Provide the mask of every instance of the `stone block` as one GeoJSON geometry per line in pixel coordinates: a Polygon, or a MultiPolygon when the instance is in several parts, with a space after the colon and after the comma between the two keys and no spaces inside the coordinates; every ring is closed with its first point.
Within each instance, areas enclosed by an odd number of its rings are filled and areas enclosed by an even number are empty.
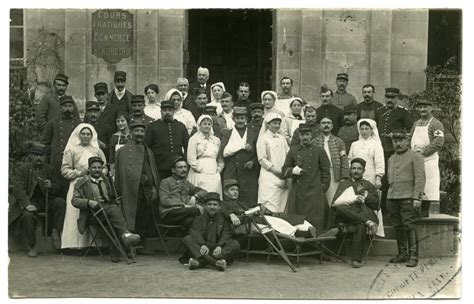
{"type": "Polygon", "coordinates": [[[292,19],[296,19],[300,18],[302,14],[302,10],[300,9],[279,9],[277,10],[276,11],[276,16],[278,19],[279,20],[292,19]]]}
{"type": "Polygon", "coordinates": [[[157,10],[145,9],[147,10],[136,10],[136,13],[134,14],[134,18],[136,18],[136,26],[138,30],[155,30],[155,32],[158,25],[158,15],[159,15],[157,10]]]}
{"type": "Polygon", "coordinates": [[[393,10],[392,15],[393,20],[410,21],[427,21],[428,19],[428,13],[429,13],[428,9],[404,9],[400,10],[393,10]]]}
{"type": "Polygon", "coordinates": [[[457,225],[460,223],[458,218],[443,214],[434,214],[427,218],[423,218],[416,224],[416,228],[418,235],[419,254],[421,258],[425,257],[442,256],[455,256],[459,253],[458,242],[459,235],[457,233],[457,225]]]}
{"type": "Polygon", "coordinates": [[[329,12],[325,10],[323,22],[325,22],[326,28],[325,34],[330,35],[358,35],[367,33],[368,21],[368,12],[358,11],[329,11],[329,12]]]}
{"type": "Polygon", "coordinates": [[[137,61],[137,65],[157,65],[158,63],[158,52],[155,48],[145,47],[141,47],[136,49],[137,54],[136,55],[137,61]]]}
{"type": "Polygon", "coordinates": [[[184,17],[173,17],[163,16],[160,12],[159,23],[159,29],[160,33],[173,34],[182,34],[184,30],[184,17]]]}
{"type": "Polygon", "coordinates": [[[321,35],[317,34],[304,34],[302,37],[302,50],[320,51],[322,47],[322,40],[321,35]]]}
{"type": "Polygon", "coordinates": [[[141,29],[143,30],[138,30],[134,33],[136,36],[136,43],[138,48],[145,47],[154,48],[158,48],[158,34],[156,31],[152,30],[147,30],[141,29]]]}
{"type": "Polygon", "coordinates": [[[321,52],[319,51],[303,51],[301,55],[301,66],[304,67],[308,68],[321,69],[321,52]]]}
{"type": "Polygon", "coordinates": [[[176,85],[176,79],[182,76],[182,69],[176,68],[165,68],[160,65],[159,68],[159,74],[158,84],[164,88],[169,88],[168,89],[168,90],[176,85]]]}
{"type": "Polygon", "coordinates": [[[81,44],[73,44],[75,45],[71,45],[66,48],[65,49],[65,60],[66,64],[74,64],[72,63],[81,64],[85,64],[87,63],[86,58],[86,49],[84,48],[84,44],[80,45],[81,44]]]}
{"type": "Polygon", "coordinates": [[[368,66],[368,53],[364,52],[349,52],[347,53],[346,54],[346,63],[348,68],[351,69],[358,69],[365,68],[365,70],[368,66]]]}
{"type": "Polygon", "coordinates": [[[371,61],[370,68],[370,82],[374,85],[379,85],[384,87],[389,85],[390,81],[391,58],[390,54],[379,52],[374,52],[369,56],[371,56],[370,61],[371,61]]]}
{"type": "Polygon", "coordinates": [[[342,35],[326,35],[326,39],[325,48],[326,52],[367,52],[367,37],[364,32],[364,34],[342,35]]]}
{"type": "Polygon", "coordinates": [[[390,53],[391,51],[391,45],[392,41],[389,35],[370,35],[369,40],[370,38],[370,51],[373,52],[379,52],[390,53]]]}
{"type": "Polygon", "coordinates": [[[303,67],[301,70],[301,86],[312,82],[317,79],[320,79],[320,71],[311,67],[303,67]]]}
{"type": "Polygon", "coordinates": [[[392,20],[392,37],[401,37],[422,38],[427,39],[428,35],[428,21],[423,21],[401,20],[392,20]]]}
{"type": "Polygon", "coordinates": [[[90,43],[90,40],[87,40],[87,35],[85,30],[80,29],[76,28],[76,29],[73,28],[69,29],[68,27],[66,34],[66,41],[67,45],[66,49],[70,47],[81,47],[85,48],[86,44],[86,42],[90,43]]]}
{"type": "Polygon", "coordinates": [[[53,9],[49,10],[45,10],[41,16],[42,18],[42,24],[46,29],[51,30],[55,30],[53,29],[60,30],[64,30],[65,28],[65,11],[61,9],[55,10],[57,9],[53,9]]]}
{"type": "Polygon", "coordinates": [[[170,68],[182,67],[183,57],[183,52],[171,51],[165,50],[167,51],[159,51],[158,57],[159,59],[159,67],[170,68]]]}
{"type": "Polygon", "coordinates": [[[427,58],[426,56],[408,55],[401,55],[391,54],[392,67],[392,71],[399,72],[403,71],[404,72],[410,71],[415,72],[422,72],[426,68],[427,58]]]}
{"type": "Polygon", "coordinates": [[[90,21],[91,23],[91,18],[90,14],[95,11],[93,9],[92,11],[81,9],[66,9],[65,12],[65,27],[69,29],[70,28],[78,28],[89,29],[91,26],[90,21]]]}
{"type": "Polygon", "coordinates": [[[285,69],[300,68],[300,53],[298,52],[285,52],[281,51],[277,53],[278,59],[278,64],[279,68],[285,69]]]}
{"type": "Polygon", "coordinates": [[[137,92],[140,94],[144,94],[144,89],[146,85],[153,83],[158,84],[158,76],[157,78],[158,70],[158,66],[156,65],[138,65],[137,68],[138,73],[137,74],[137,92]]]}
{"type": "Polygon", "coordinates": [[[427,39],[421,38],[399,38],[393,37],[391,44],[391,50],[392,55],[411,55],[425,57],[427,56],[428,43],[427,39]]]}
{"type": "Polygon", "coordinates": [[[41,10],[35,9],[24,9],[24,23],[28,29],[39,28],[43,27],[42,26],[42,20],[43,22],[41,10]]]}
{"type": "Polygon", "coordinates": [[[299,36],[286,36],[288,37],[284,37],[284,39],[279,39],[277,47],[277,51],[280,52],[287,53],[291,57],[293,53],[298,52],[300,51],[301,37],[299,36]]]}
{"type": "Polygon", "coordinates": [[[184,18],[185,14],[185,10],[181,9],[160,9],[159,12],[160,17],[163,16],[177,17],[184,18]]]}
{"type": "Polygon", "coordinates": [[[183,49],[183,35],[181,34],[164,34],[160,33],[159,38],[159,49],[162,50],[167,50],[182,51],[183,49]]]}
{"type": "Polygon", "coordinates": [[[322,28],[323,13],[321,9],[303,9],[302,14],[302,33],[303,35],[308,34],[322,34],[323,26],[322,28]]]}

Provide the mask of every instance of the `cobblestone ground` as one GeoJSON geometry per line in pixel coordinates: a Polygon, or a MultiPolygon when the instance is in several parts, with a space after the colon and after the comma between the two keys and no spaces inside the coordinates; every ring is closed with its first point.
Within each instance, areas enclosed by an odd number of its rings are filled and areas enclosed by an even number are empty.
{"type": "Polygon", "coordinates": [[[456,298],[460,296],[461,276],[458,258],[427,258],[421,259],[418,267],[412,268],[387,263],[388,257],[369,257],[369,262],[359,269],[355,269],[341,262],[324,262],[320,265],[315,258],[303,258],[296,274],[278,258],[273,258],[268,266],[263,257],[252,257],[247,264],[241,257],[223,273],[210,268],[191,271],[177,262],[177,255],[168,259],[161,254],[150,256],[137,256],[137,263],[128,265],[124,262],[114,264],[97,256],[90,256],[83,258],[71,255],[49,254],[31,258],[21,253],[10,254],[9,275],[9,295],[14,298],[33,297],[144,297],[211,298],[330,299],[401,298],[430,298],[456,298]]]}

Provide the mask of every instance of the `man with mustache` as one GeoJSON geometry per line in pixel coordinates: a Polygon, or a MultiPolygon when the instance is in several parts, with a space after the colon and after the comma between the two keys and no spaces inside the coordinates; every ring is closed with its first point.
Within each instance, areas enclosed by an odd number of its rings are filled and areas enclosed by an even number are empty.
{"type": "MultiPolygon", "coordinates": [[[[38,104],[35,115],[39,128],[43,129],[48,122],[56,118],[60,110],[60,98],[65,95],[69,83],[66,75],[60,73],[55,76],[53,84],[53,90],[45,94],[38,104]]],[[[79,113],[76,105],[74,102],[73,107],[73,114],[75,118],[79,118],[79,113]]]]}
{"type": "MultiPolygon", "coordinates": [[[[335,193],[340,182],[348,178],[349,176],[349,172],[347,156],[344,142],[339,138],[332,134],[333,125],[331,119],[328,117],[323,117],[320,122],[322,133],[323,134],[315,138],[316,145],[324,149],[329,159],[330,165],[330,183],[327,189],[326,194],[328,204],[331,204],[335,193]]],[[[331,223],[332,218],[330,218],[331,223]]]]}
{"type": "Polygon", "coordinates": [[[349,81],[349,78],[347,73],[338,73],[336,79],[336,83],[337,89],[334,97],[333,104],[337,107],[342,110],[346,106],[350,105],[355,106],[357,103],[356,98],[351,94],[346,91],[347,86],[349,81]]]}
{"type": "Polygon", "coordinates": [[[275,100],[275,103],[274,108],[278,110],[284,114],[285,116],[291,114],[290,105],[291,100],[295,97],[299,97],[297,94],[293,93],[292,89],[293,87],[293,79],[287,76],[285,76],[281,78],[280,82],[280,86],[282,91],[281,93],[277,95],[277,100],[275,100]]]}
{"type": "Polygon", "coordinates": [[[432,115],[432,101],[424,99],[417,102],[416,109],[420,116],[419,120],[415,122],[411,131],[411,149],[416,152],[420,153],[424,158],[426,181],[421,209],[421,216],[428,217],[431,202],[439,202],[440,173],[439,170],[439,158],[438,151],[444,146],[444,128],[441,122],[432,115]]]}
{"type": "Polygon", "coordinates": [[[321,106],[316,109],[317,115],[317,123],[320,123],[322,117],[328,117],[331,119],[333,127],[332,134],[336,135],[339,130],[340,126],[343,125],[343,116],[344,118],[343,110],[333,104],[333,91],[324,84],[320,90],[321,106]]]}
{"type": "Polygon", "coordinates": [[[133,95],[131,99],[131,110],[130,121],[133,122],[138,122],[144,124],[146,128],[150,123],[154,121],[153,118],[150,117],[144,113],[145,103],[145,99],[144,95],[133,95]]]}
{"type": "Polygon", "coordinates": [[[257,138],[262,127],[263,122],[264,106],[262,103],[252,103],[249,107],[251,119],[247,126],[248,128],[254,132],[257,136],[257,138]]]}
{"type": "Polygon", "coordinates": [[[64,178],[61,173],[61,168],[63,157],[63,153],[70,136],[75,128],[81,123],[81,120],[73,114],[75,110],[75,102],[71,96],[65,95],[60,98],[60,115],[47,123],[43,131],[41,140],[42,144],[46,145],[45,156],[45,162],[53,166],[56,177],[57,176],[60,186],[60,190],[58,190],[58,196],[65,198],[67,190],[70,182],[64,178]]]}
{"type": "Polygon", "coordinates": [[[191,95],[197,96],[197,89],[202,89],[206,91],[206,94],[209,101],[210,99],[210,85],[208,85],[209,75],[209,71],[208,69],[203,67],[199,67],[197,71],[197,73],[196,82],[192,82],[189,86],[189,91],[191,95]]]}
{"type": "Polygon", "coordinates": [[[422,155],[418,152],[410,150],[406,132],[404,129],[396,129],[390,134],[395,152],[388,160],[387,172],[389,187],[387,197],[387,207],[392,223],[395,226],[398,251],[398,255],[390,260],[390,263],[406,263],[406,267],[416,267],[418,263],[418,240],[415,223],[418,219],[417,214],[420,208],[426,179],[424,161],[422,155]]]}
{"type": "MultiPolygon", "coordinates": [[[[319,124],[318,122],[317,124],[317,110],[312,106],[308,106],[304,108],[304,110],[305,122],[307,126],[309,126],[311,130],[311,140],[312,140],[318,136],[321,135],[321,128],[319,124]]],[[[297,128],[294,133],[289,147],[293,148],[300,145],[300,138],[299,134],[300,130],[301,129],[297,128]]]]}
{"type": "Polygon", "coordinates": [[[351,105],[344,107],[344,114],[343,119],[344,125],[338,130],[337,136],[343,140],[345,144],[346,150],[347,155],[353,142],[357,141],[359,138],[359,132],[357,126],[357,110],[354,106],[351,105]]]}
{"type": "Polygon", "coordinates": [[[158,171],[161,178],[164,179],[171,176],[171,160],[176,156],[185,156],[187,149],[189,138],[188,132],[184,124],[174,119],[175,106],[173,101],[167,100],[161,102],[161,119],[155,121],[148,125],[145,134],[145,143],[153,152],[158,171]]]}
{"type": "Polygon", "coordinates": [[[375,87],[371,84],[365,84],[362,88],[363,101],[357,104],[356,106],[358,119],[368,118],[373,120],[377,122],[377,118],[375,115],[377,111],[384,106],[384,105],[374,99],[375,87]]]}
{"type": "Polygon", "coordinates": [[[126,222],[128,230],[133,231],[140,235],[142,242],[146,237],[148,232],[155,232],[153,217],[158,211],[158,203],[159,199],[158,194],[160,179],[152,150],[144,145],[145,125],[141,122],[135,121],[130,123],[130,130],[132,141],[122,147],[116,152],[115,165],[115,181],[117,194],[122,197],[122,209],[126,222]]]}
{"type": "Polygon", "coordinates": [[[111,105],[116,105],[119,112],[126,112],[130,114],[132,113],[131,100],[133,95],[130,91],[125,88],[126,84],[126,72],[122,71],[116,71],[114,74],[114,88],[108,95],[108,100],[111,105]]]}
{"type": "MultiPolygon", "coordinates": [[[[378,110],[376,112],[377,124],[380,134],[380,138],[384,152],[385,168],[387,168],[387,163],[389,158],[394,152],[394,148],[389,134],[396,129],[401,129],[410,130],[413,125],[413,120],[409,111],[405,108],[397,104],[400,102],[400,90],[397,88],[386,88],[385,91],[386,105],[378,110]]],[[[385,205],[388,187],[387,178],[387,174],[385,174],[382,180],[382,210],[386,211],[385,205]]]]}
{"type": "Polygon", "coordinates": [[[62,229],[65,215],[66,203],[64,199],[58,196],[59,186],[53,167],[44,163],[45,146],[37,142],[33,142],[30,151],[30,161],[17,168],[14,176],[12,177],[11,186],[13,190],[14,203],[9,206],[8,220],[8,225],[19,225],[27,241],[29,250],[27,255],[35,258],[38,254],[36,243],[36,222],[37,220],[36,213],[45,211],[45,192],[49,191],[48,203],[49,225],[53,228],[51,234],[55,248],[60,249],[60,236],[62,229]]]}

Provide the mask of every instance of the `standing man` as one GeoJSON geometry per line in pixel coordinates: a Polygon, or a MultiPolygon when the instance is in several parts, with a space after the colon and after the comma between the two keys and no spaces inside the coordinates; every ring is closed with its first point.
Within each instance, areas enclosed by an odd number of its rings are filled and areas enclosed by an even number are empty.
{"type": "Polygon", "coordinates": [[[58,196],[65,198],[69,183],[61,174],[61,168],[63,157],[63,153],[70,136],[75,128],[81,123],[80,119],[74,115],[74,107],[75,103],[71,96],[65,95],[60,98],[60,115],[47,123],[43,131],[41,141],[46,147],[45,158],[45,162],[53,166],[54,172],[58,179],[60,190],[58,190],[58,196]]]}
{"type": "Polygon", "coordinates": [[[352,244],[352,267],[357,268],[361,268],[365,241],[366,231],[368,227],[374,236],[377,232],[378,224],[378,219],[374,211],[379,209],[379,199],[375,186],[363,178],[366,162],[360,158],[356,158],[351,161],[350,172],[350,179],[341,182],[334,196],[333,206],[336,206],[336,217],[341,222],[349,225],[355,227],[355,231],[353,235],[352,244]],[[346,191],[354,192],[352,196],[346,196],[346,191]]]}
{"type": "Polygon", "coordinates": [[[145,144],[152,150],[160,177],[163,179],[171,176],[171,160],[176,156],[184,156],[186,152],[189,139],[189,134],[184,124],[174,119],[175,106],[173,102],[174,101],[166,100],[161,103],[161,110],[162,118],[153,122],[146,128],[145,137],[145,144]]]}
{"type": "Polygon", "coordinates": [[[292,146],[287,155],[282,170],[282,172],[285,178],[292,178],[292,183],[287,205],[288,210],[287,214],[292,214],[305,215],[306,220],[316,227],[317,232],[326,229],[329,204],[326,201],[325,193],[329,187],[331,179],[330,166],[330,162],[324,150],[317,146],[312,144],[312,135],[311,126],[302,123],[299,127],[300,131],[298,135],[300,139],[298,145],[292,146]]]}
{"type": "Polygon", "coordinates": [[[251,119],[247,126],[248,128],[249,129],[253,131],[257,136],[258,138],[258,135],[262,127],[263,122],[264,106],[262,103],[252,103],[249,108],[250,112],[251,119]]]}
{"type": "Polygon", "coordinates": [[[145,127],[145,128],[154,121],[154,119],[144,113],[145,105],[145,99],[144,95],[133,95],[131,98],[131,110],[130,121],[133,122],[138,122],[146,126],[145,127]]]}
{"type": "Polygon", "coordinates": [[[229,222],[224,217],[220,211],[222,202],[218,193],[212,192],[205,196],[205,213],[195,219],[190,230],[190,234],[183,239],[183,243],[192,256],[189,260],[189,269],[192,270],[199,268],[204,267],[208,264],[214,266],[220,271],[225,271],[228,263],[231,264],[235,255],[239,253],[240,247],[238,242],[232,239],[229,222]]]}
{"type": "Polygon", "coordinates": [[[60,235],[62,231],[66,207],[66,203],[64,199],[58,196],[61,190],[52,166],[45,164],[44,159],[45,146],[35,141],[30,148],[30,161],[20,166],[12,180],[13,195],[16,199],[15,204],[9,206],[8,221],[8,225],[13,224],[15,222],[19,224],[27,241],[29,250],[28,256],[35,258],[38,254],[36,243],[37,212],[45,212],[46,192],[49,192],[48,199],[48,209],[52,231],[51,235],[55,249],[61,249],[61,239],[60,235]]]}
{"type": "Polygon", "coordinates": [[[425,185],[425,168],[423,158],[420,153],[410,150],[408,141],[405,130],[401,129],[392,131],[391,136],[395,153],[388,159],[388,177],[389,187],[387,197],[387,208],[392,222],[395,227],[397,239],[398,255],[390,260],[390,263],[402,263],[406,262],[406,267],[416,267],[418,262],[418,239],[416,230],[414,224],[418,220],[417,213],[421,205],[421,201],[425,185]]]}
{"type": "Polygon", "coordinates": [[[291,112],[290,107],[290,103],[293,97],[300,97],[292,92],[293,84],[293,80],[289,77],[285,76],[280,79],[281,94],[278,94],[277,99],[274,104],[274,108],[280,111],[286,116],[288,116],[291,112]]]}
{"type": "Polygon", "coordinates": [[[333,200],[334,195],[340,182],[341,181],[349,177],[349,166],[344,142],[339,138],[332,134],[333,125],[331,119],[328,117],[323,117],[320,124],[321,125],[322,135],[316,137],[316,145],[325,150],[326,153],[329,159],[330,167],[330,183],[326,193],[327,201],[330,205],[333,200]]]}
{"type": "Polygon", "coordinates": [[[346,91],[347,86],[348,84],[349,78],[347,73],[338,73],[336,79],[336,83],[337,89],[335,93],[333,104],[342,110],[346,106],[350,105],[354,106],[358,103],[357,102],[356,98],[351,94],[346,91]]]}
{"type": "Polygon", "coordinates": [[[225,118],[226,124],[226,128],[228,129],[232,129],[234,125],[233,114],[233,107],[234,103],[232,98],[233,98],[231,94],[227,92],[224,92],[222,96],[221,103],[223,111],[222,110],[221,117],[225,118]]]}
{"type": "MultiPolygon", "coordinates": [[[[321,135],[321,129],[319,123],[317,123],[317,110],[312,106],[308,106],[304,108],[304,110],[305,122],[307,126],[309,126],[311,130],[311,140],[313,141],[317,136],[321,135]]],[[[299,133],[300,131],[298,127],[294,132],[290,145],[291,148],[296,147],[300,145],[300,138],[299,133]]]]}
{"type": "Polygon", "coordinates": [[[114,74],[114,88],[109,94],[109,100],[110,104],[115,105],[119,112],[125,112],[131,114],[132,111],[131,106],[131,100],[133,95],[130,91],[125,88],[126,84],[126,72],[122,71],[116,71],[114,74]]]}
{"type": "Polygon", "coordinates": [[[241,82],[237,91],[237,95],[238,97],[234,104],[235,107],[245,107],[248,111],[252,102],[249,98],[249,97],[251,93],[250,89],[250,85],[246,82],[241,82]]]}
{"type": "Polygon", "coordinates": [[[432,102],[429,100],[420,100],[417,104],[416,109],[420,115],[420,119],[414,123],[414,125],[410,132],[411,140],[411,149],[416,152],[420,153],[424,159],[426,182],[422,199],[421,214],[422,217],[428,217],[431,202],[439,202],[440,175],[439,168],[439,157],[438,153],[444,144],[444,128],[441,122],[432,116],[432,102]]]}
{"type": "Polygon", "coordinates": [[[346,150],[346,154],[348,154],[351,147],[352,143],[359,139],[359,132],[357,126],[357,110],[354,106],[350,105],[344,108],[344,115],[343,121],[344,125],[338,130],[337,136],[343,140],[345,144],[346,150]]]}
{"type": "MultiPolygon", "coordinates": [[[[120,238],[120,240],[127,248],[139,242],[140,238],[138,234],[131,233],[127,227],[127,224],[121,209],[121,202],[108,177],[102,174],[103,166],[103,160],[99,157],[90,157],[88,161],[88,174],[78,179],[74,186],[72,205],[80,210],[78,221],[78,229],[81,234],[85,233],[88,224],[98,224],[96,218],[91,214],[102,207],[115,232],[120,238]]],[[[110,249],[111,261],[115,263],[120,261],[120,254],[115,246],[110,244],[110,249]]],[[[100,213],[98,216],[101,222],[105,222],[106,220],[104,215],[100,213]]]]}
{"type": "Polygon", "coordinates": [[[258,179],[260,168],[257,158],[256,149],[256,145],[258,134],[247,128],[247,109],[244,107],[234,107],[234,117],[233,117],[235,124],[233,128],[229,130],[222,130],[221,137],[221,152],[225,162],[225,166],[223,172],[223,180],[230,179],[238,180],[238,182],[244,190],[240,198],[251,206],[257,205],[258,193],[258,179]]]}
{"type": "Polygon", "coordinates": [[[148,147],[143,144],[145,132],[145,125],[140,122],[131,122],[130,127],[132,141],[121,148],[116,152],[115,165],[115,179],[117,194],[122,197],[122,209],[126,222],[128,230],[134,231],[140,235],[142,240],[146,238],[147,232],[155,229],[153,222],[153,217],[158,206],[158,193],[160,177],[157,171],[153,153],[148,147]]]}
{"type": "MultiPolygon", "coordinates": [[[[55,76],[52,91],[46,93],[40,101],[35,114],[39,128],[42,129],[45,127],[48,122],[56,118],[60,112],[60,98],[65,96],[68,85],[68,76],[60,73],[55,76]]],[[[78,112],[77,105],[73,102],[73,117],[78,118],[80,117],[78,112]]]]}
{"type": "Polygon", "coordinates": [[[116,106],[112,105],[108,100],[108,85],[104,82],[100,82],[95,84],[94,85],[94,95],[99,103],[100,115],[100,121],[111,129],[112,134],[117,131],[116,122],[116,117],[118,113],[116,106]]]}
{"type": "Polygon", "coordinates": [[[333,126],[333,133],[335,136],[338,132],[341,125],[343,125],[343,121],[344,113],[342,109],[338,107],[333,104],[333,94],[332,90],[325,85],[321,86],[320,96],[322,105],[316,109],[317,113],[317,123],[320,123],[323,117],[328,117],[332,120],[333,126]]]}
{"type": "Polygon", "coordinates": [[[112,127],[104,123],[101,118],[100,111],[100,104],[96,101],[88,101],[86,104],[86,111],[84,119],[84,122],[92,125],[97,133],[98,139],[98,143],[100,148],[104,153],[107,160],[109,156],[109,150],[108,145],[113,134],[114,133],[112,127]]]}
{"type": "Polygon", "coordinates": [[[209,71],[208,69],[203,67],[199,67],[197,71],[197,81],[190,84],[189,89],[189,91],[192,95],[197,96],[195,89],[204,89],[208,98],[209,101],[210,99],[210,84],[209,86],[207,82],[209,79],[209,71]]]}
{"type": "Polygon", "coordinates": [[[198,120],[200,116],[204,113],[208,100],[206,93],[206,91],[202,89],[197,89],[195,92],[197,93],[196,98],[194,102],[197,106],[192,110],[188,109],[192,114],[196,121],[198,120]]]}
{"type": "Polygon", "coordinates": [[[181,77],[177,79],[177,83],[176,88],[177,89],[181,92],[182,98],[182,105],[186,110],[190,103],[194,101],[194,95],[189,93],[189,82],[187,78],[181,78],[181,77]]]}
{"type": "Polygon", "coordinates": [[[362,88],[362,95],[364,100],[356,105],[358,119],[368,118],[373,120],[377,122],[376,114],[378,110],[384,106],[384,105],[374,99],[375,87],[371,84],[365,84],[362,88]]]}
{"type": "MultiPolygon", "coordinates": [[[[394,152],[394,147],[389,134],[395,130],[398,129],[410,130],[414,124],[411,116],[407,109],[396,104],[400,101],[400,92],[398,88],[386,88],[385,91],[386,105],[378,110],[376,111],[377,127],[380,133],[380,138],[384,152],[385,167],[387,170],[387,163],[389,158],[394,152]]],[[[387,196],[388,185],[387,180],[387,174],[385,174],[382,180],[382,210],[385,211],[385,204],[387,196]]]]}

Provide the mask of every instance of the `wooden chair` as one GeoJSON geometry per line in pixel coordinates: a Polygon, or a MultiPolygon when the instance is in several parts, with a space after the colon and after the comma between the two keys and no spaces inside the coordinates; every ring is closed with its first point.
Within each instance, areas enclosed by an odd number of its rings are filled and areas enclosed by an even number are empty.
{"type": "Polygon", "coordinates": [[[160,213],[155,211],[155,209],[152,205],[151,212],[152,210],[152,216],[155,227],[156,230],[161,243],[164,249],[168,259],[170,258],[169,250],[167,244],[168,241],[173,240],[178,240],[181,241],[179,245],[176,250],[177,253],[184,243],[181,242],[186,233],[186,229],[183,225],[178,225],[166,224],[162,223],[162,219],[160,213]],[[169,233],[172,232],[183,233],[183,237],[170,236],[169,233]]]}

